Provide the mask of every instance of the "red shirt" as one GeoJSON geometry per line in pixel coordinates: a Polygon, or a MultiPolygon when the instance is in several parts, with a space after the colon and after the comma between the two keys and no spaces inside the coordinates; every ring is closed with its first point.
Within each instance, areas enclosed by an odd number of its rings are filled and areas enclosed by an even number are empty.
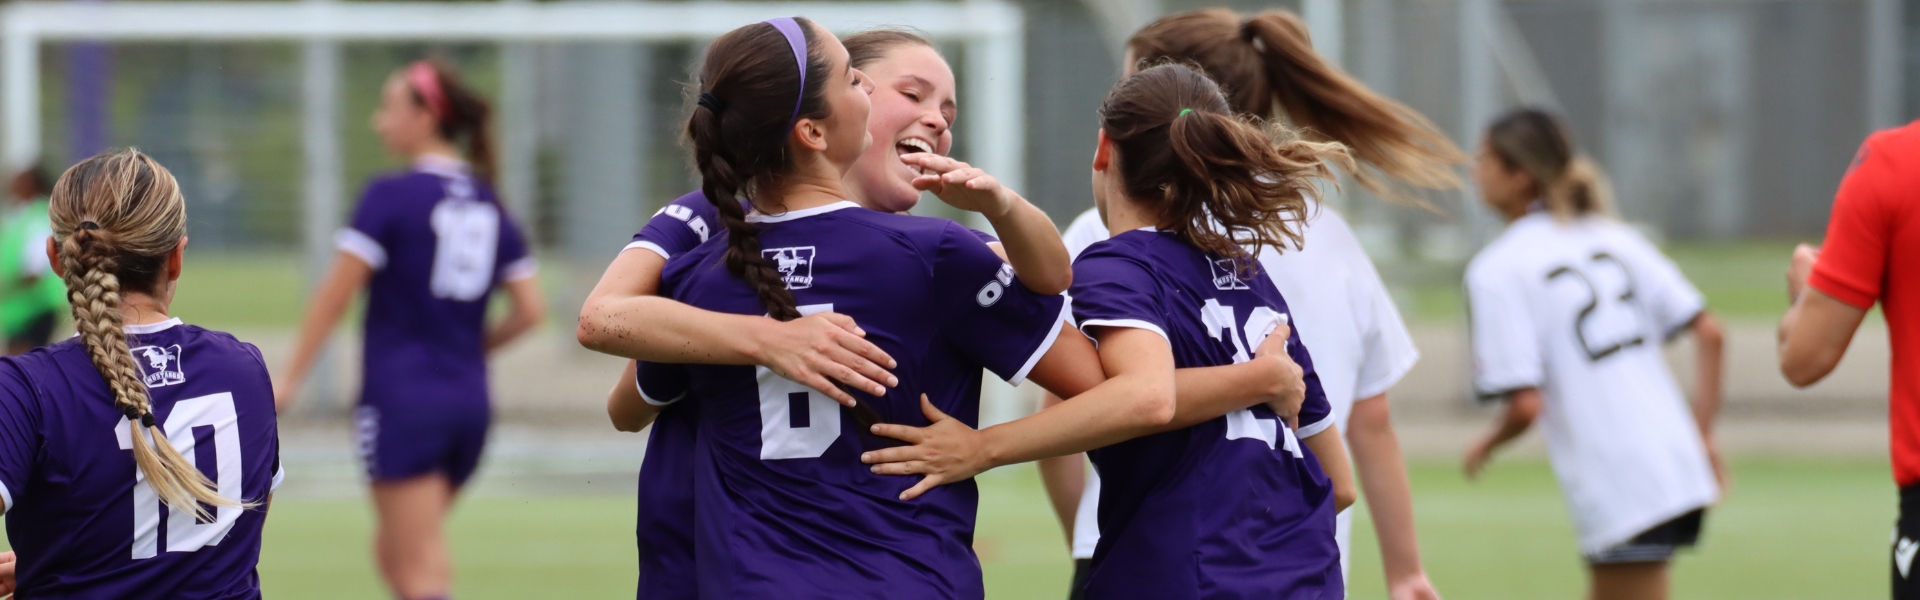
{"type": "Polygon", "coordinates": [[[1877,301],[1882,304],[1891,340],[1892,376],[1890,399],[1891,450],[1895,479],[1901,487],[1920,483],[1920,208],[1920,125],[1920,121],[1901,127],[1875,133],[1864,143],[1836,195],[1825,242],[1808,281],[1811,286],[1847,304],[1865,310],[1877,301]]]}

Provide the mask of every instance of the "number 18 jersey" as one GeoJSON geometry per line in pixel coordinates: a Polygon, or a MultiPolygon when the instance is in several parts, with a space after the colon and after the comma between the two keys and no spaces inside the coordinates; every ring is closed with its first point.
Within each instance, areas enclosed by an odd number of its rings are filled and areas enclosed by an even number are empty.
{"type": "MultiPolygon", "coordinates": [[[[1190,427],[1129,440],[1089,453],[1102,481],[1097,517],[1100,532],[1087,589],[1088,598],[1343,598],[1344,588],[1336,542],[1332,487],[1314,455],[1299,439],[1324,432],[1333,422],[1331,408],[1297,332],[1290,335],[1287,352],[1305,371],[1308,390],[1296,433],[1263,404],[1190,427]]],[[[1091,245],[1074,261],[1073,312],[1081,328],[1128,327],[1152,331],[1168,339],[1178,369],[1243,363],[1277,325],[1291,320],[1286,303],[1257,262],[1244,263],[1212,256],[1166,232],[1135,229],[1091,245]]]]}
{"type": "Polygon", "coordinates": [[[1544,436],[1584,552],[1592,555],[1628,540],[1650,528],[1715,501],[1718,492],[1701,437],[1682,394],[1669,373],[1660,348],[1666,340],[1686,329],[1705,307],[1703,297],[1668,259],[1629,226],[1609,219],[1588,216],[1561,223],[1542,210],[1520,218],[1472,260],[1465,275],[1470,311],[1475,389],[1484,398],[1497,398],[1519,389],[1538,388],[1545,399],[1541,419],[1544,436]]]}
{"type": "Polygon", "coordinates": [[[175,321],[126,327],[129,344],[152,399],[152,413],[170,443],[227,497],[257,503],[257,508],[218,507],[212,523],[199,522],[191,512],[170,510],[158,498],[134,463],[127,421],[78,337],[24,355],[0,359],[0,499],[5,499],[7,535],[18,555],[17,588],[23,598],[113,598],[244,599],[261,597],[256,572],[267,498],[281,480],[272,387],[258,348],[227,335],[175,321]]]}

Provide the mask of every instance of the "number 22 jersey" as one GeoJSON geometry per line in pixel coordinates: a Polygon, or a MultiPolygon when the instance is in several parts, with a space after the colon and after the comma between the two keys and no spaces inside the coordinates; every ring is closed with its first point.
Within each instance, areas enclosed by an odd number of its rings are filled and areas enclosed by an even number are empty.
{"type": "Polygon", "coordinates": [[[214,522],[201,524],[191,512],[171,510],[160,501],[134,464],[128,423],[78,337],[16,357],[0,358],[0,499],[5,499],[7,536],[18,554],[17,581],[21,598],[126,598],[241,599],[261,597],[256,569],[268,496],[281,480],[272,387],[258,348],[227,335],[174,321],[126,327],[132,352],[152,399],[152,412],[171,444],[227,497],[260,504],[256,508],[218,507],[214,522]]]}
{"type": "MultiPolygon", "coordinates": [[[[1305,371],[1307,390],[1296,433],[1262,404],[1193,426],[1131,440],[1089,452],[1102,481],[1098,511],[1099,539],[1087,588],[1087,598],[1265,598],[1338,599],[1344,597],[1331,484],[1312,452],[1298,440],[1324,432],[1334,423],[1329,402],[1296,331],[1290,335],[1287,352],[1305,371]]],[[[1242,269],[1231,260],[1210,256],[1168,232],[1135,229],[1089,246],[1074,262],[1073,313],[1081,328],[1126,327],[1149,330],[1168,339],[1178,369],[1243,363],[1278,324],[1290,321],[1287,304],[1256,261],[1242,269]]]]}
{"type": "Polygon", "coordinates": [[[1541,422],[1549,453],[1578,532],[1581,551],[1591,555],[1626,541],[1651,528],[1715,501],[1718,491],[1705,448],[1691,413],[1662,356],[1662,343],[1687,328],[1705,307],[1704,298],[1668,259],[1625,223],[1591,216],[1560,223],[1544,211],[1536,211],[1513,222],[1504,233],[1472,260],[1466,272],[1476,393],[1493,399],[1524,388],[1539,388],[1544,400],[1541,422]]]}
{"type": "MultiPolygon", "coordinates": [[[[834,401],[760,367],[686,365],[686,402],[699,402],[695,465],[696,562],[701,598],[981,598],[985,594],[972,540],[978,493],[971,480],[939,487],[909,502],[897,499],[919,477],[873,475],[859,453],[892,444],[867,433],[834,401]]],[[[1066,316],[1063,298],[1032,294],[975,234],[948,220],[879,213],[841,202],[777,215],[754,215],[763,254],[793,293],[803,314],[829,310],[853,317],[872,341],[896,360],[899,385],[880,398],[855,393],[887,422],[924,427],[920,396],[970,426],[977,425],[982,368],[1017,383],[1056,340],[1066,316]]],[[[663,277],[662,294],[704,309],[740,314],[766,314],[754,291],[724,268],[725,235],[716,238],[670,261],[663,277]]]]}

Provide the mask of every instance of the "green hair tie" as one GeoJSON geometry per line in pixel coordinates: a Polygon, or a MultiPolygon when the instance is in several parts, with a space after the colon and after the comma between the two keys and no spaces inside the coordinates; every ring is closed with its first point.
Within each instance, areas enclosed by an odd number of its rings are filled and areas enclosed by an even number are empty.
{"type": "Polygon", "coordinates": [[[1183,116],[1194,111],[1190,108],[1185,108],[1178,114],[1176,118],[1183,116]]]}

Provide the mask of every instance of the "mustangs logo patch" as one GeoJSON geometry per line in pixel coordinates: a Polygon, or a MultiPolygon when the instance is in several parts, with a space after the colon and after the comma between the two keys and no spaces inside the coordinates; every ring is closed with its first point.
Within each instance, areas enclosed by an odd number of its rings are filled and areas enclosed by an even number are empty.
{"type": "Polygon", "coordinates": [[[1217,289],[1222,290],[1241,290],[1250,289],[1248,285],[1239,278],[1239,267],[1234,259],[1213,259],[1209,261],[1212,279],[1217,289]]]}
{"type": "Polygon", "coordinates": [[[763,249],[763,255],[780,273],[788,288],[794,290],[810,288],[813,281],[812,268],[816,253],[815,246],[794,247],[763,249]]]}
{"type": "Polygon", "coordinates": [[[181,348],[178,344],[169,346],[144,346],[130,349],[143,371],[143,381],[147,387],[154,388],[183,383],[185,379],[181,359],[181,348]]]}

